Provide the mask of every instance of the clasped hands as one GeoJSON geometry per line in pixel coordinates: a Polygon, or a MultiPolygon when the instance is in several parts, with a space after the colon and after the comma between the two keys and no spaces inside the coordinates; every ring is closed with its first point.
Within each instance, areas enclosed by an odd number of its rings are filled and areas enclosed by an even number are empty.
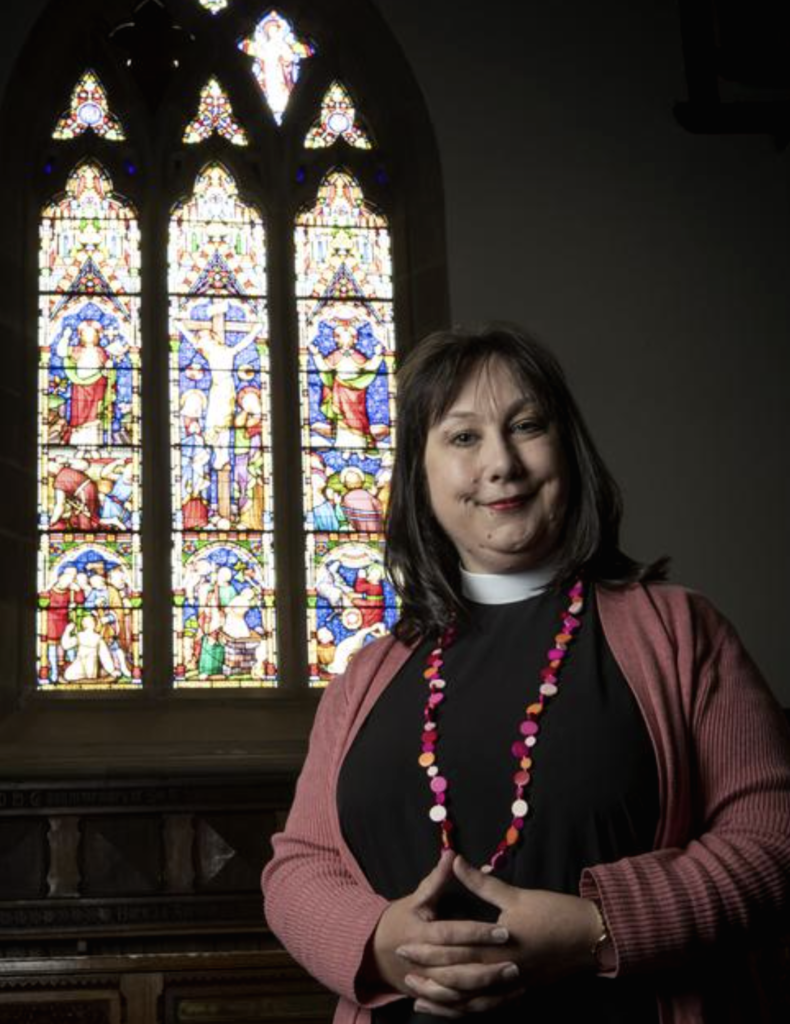
{"type": "Polygon", "coordinates": [[[595,967],[591,950],[601,932],[601,918],[593,902],[575,896],[540,890],[520,889],[479,871],[450,851],[444,851],[437,864],[412,893],[391,903],[381,918],[373,938],[372,951],[376,973],[389,986],[415,999],[415,1011],[453,1018],[492,1009],[525,993],[531,986],[542,985],[595,967]],[[494,924],[475,921],[437,920],[436,909],[439,897],[453,876],[475,895],[499,909],[498,919],[494,924]]]}

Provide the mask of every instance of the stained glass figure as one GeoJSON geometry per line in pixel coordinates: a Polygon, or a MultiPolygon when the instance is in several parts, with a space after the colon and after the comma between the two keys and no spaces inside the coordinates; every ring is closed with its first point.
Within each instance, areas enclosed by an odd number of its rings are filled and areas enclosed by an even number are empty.
{"type": "Polygon", "coordinates": [[[303,478],[308,552],[307,572],[311,682],[318,685],[332,676],[363,643],[386,631],[398,616],[394,593],[382,570],[382,523],[389,495],[394,435],[394,337],[390,237],[386,218],[367,202],[357,181],[346,170],[330,171],[320,185],[315,205],[297,215],[295,231],[302,409],[303,478]]]}
{"type": "Polygon", "coordinates": [[[39,687],[45,690],[56,686],[73,690],[115,689],[139,685],[142,649],[139,535],[55,533],[44,536],[39,559],[39,687]]]}
{"type": "Polygon", "coordinates": [[[372,540],[369,534],[308,534],[307,546],[308,600],[308,655],[311,684],[322,684],[346,669],[351,658],[368,642],[387,633],[397,620],[398,612],[395,591],[386,575],[383,562],[383,539],[372,540]]]}
{"type": "Polygon", "coordinates": [[[216,15],[229,6],[229,0],[199,0],[200,5],[207,10],[213,15],[216,15]]]}
{"type": "Polygon", "coordinates": [[[297,38],[290,22],[274,10],[264,16],[257,24],[252,37],[239,42],[239,49],[253,58],[253,73],[277,124],[281,124],[292,91],[299,77],[301,62],[316,52],[311,44],[297,38]]]}
{"type": "Polygon", "coordinates": [[[346,88],[339,81],[333,81],[325,93],[321,106],[321,112],[306,136],[304,147],[314,149],[330,147],[340,136],[350,145],[356,148],[367,150],[372,149],[372,144],[366,132],[356,121],[356,114],[353,102],[346,88]]]}
{"type": "Polygon", "coordinates": [[[187,126],[183,138],[184,142],[190,144],[198,143],[207,139],[216,132],[236,146],[246,146],[248,142],[246,132],[235,118],[227,95],[216,78],[212,77],[201,91],[197,115],[187,126]]]}
{"type": "Polygon", "coordinates": [[[88,160],[77,167],[67,181],[65,193],[42,210],[40,238],[39,418],[39,562],[38,671],[39,689],[112,689],[141,685],[140,431],[139,234],[134,209],[112,191],[112,182],[100,164],[88,160]]]}
{"type": "Polygon", "coordinates": [[[94,71],[88,69],[78,81],[72,93],[70,107],[60,117],[53,132],[53,138],[57,140],[73,139],[90,130],[108,141],[123,141],[125,136],[120,119],[110,111],[106,92],[94,71]]]}
{"type": "Polygon", "coordinates": [[[264,686],[276,683],[276,663],[269,369],[266,304],[266,253],[262,217],[240,199],[236,182],[222,165],[213,163],[198,175],[193,196],[177,205],[171,219],[169,256],[171,345],[170,397],[173,474],[175,685],[181,687],[264,686]]]}
{"type": "Polygon", "coordinates": [[[178,533],[175,542],[175,605],[174,609],[175,685],[182,688],[259,687],[276,684],[274,596],[274,582],[271,534],[178,533]]]}

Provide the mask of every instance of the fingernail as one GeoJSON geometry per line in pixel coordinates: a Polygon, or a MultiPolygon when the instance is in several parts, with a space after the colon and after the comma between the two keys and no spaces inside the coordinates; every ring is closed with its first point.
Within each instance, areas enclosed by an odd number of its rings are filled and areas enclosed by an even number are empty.
{"type": "Polygon", "coordinates": [[[509,933],[507,929],[503,927],[497,927],[491,931],[491,938],[496,942],[503,943],[508,941],[509,937],[509,933]]]}
{"type": "Polygon", "coordinates": [[[506,965],[502,971],[501,978],[509,980],[516,978],[519,974],[519,967],[515,964],[511,963],[506,965]]]}

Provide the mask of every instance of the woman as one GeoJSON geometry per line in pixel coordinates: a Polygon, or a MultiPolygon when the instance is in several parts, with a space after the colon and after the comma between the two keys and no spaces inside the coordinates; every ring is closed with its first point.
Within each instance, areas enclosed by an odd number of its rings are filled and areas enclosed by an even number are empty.
{"type": "Polygon", "coordinates": [[[298,961],[341,997],[335,1022],[411,1022],[437,1017],[509,1020],[539,1019],[674,1024],[759,1018],[744,959],[747,943],[776,922],[790,890],[790,745],[783,716],[729,624],[700,596],[662,582],[664,564],[642,566],[619,550],[620,495],[593,444],[556,361],[544,348],[513,327],[494,325],[478,331],[433,334],[408,357],[399,375],[399,437],[388,522],[388,565],[403,602],[396,634],[364,648],[322,699],[292,810],[263,876],[268,922],[298,961]]]}

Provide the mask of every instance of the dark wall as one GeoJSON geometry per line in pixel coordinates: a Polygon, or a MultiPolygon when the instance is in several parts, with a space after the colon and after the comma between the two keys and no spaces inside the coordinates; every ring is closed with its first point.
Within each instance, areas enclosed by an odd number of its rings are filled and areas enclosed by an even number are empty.
{"type": "MultiPolygon", "coordinates": [[[[783,574],[790,565],[785,523],[790,521],[790,490],[787,477],[788,404],[782,400],[790,375],[790,206],[787,153],[778,153],[772,139],[761,135],[692,135],[680,128],[671,111],[686,93],[678,9],[676,0],[553,0],[552,4],[506,0],[375,0],[407,53],[433,118],[444,164],[452,309],[456,321],[509,317],[527,325],[558,350],[603,452],[626,490],[626,544],[639,557],[673,554],[675,578],[705,592],[733,619],[784,705],[790,704],[790,680],[783,675],[783,574]]],[[[0,89],[4,88],[10,62],[45,1],[30,0],[5,12],[0,47],[0,89]]]]}
{"type": "MultiPolygon", "coordinates": [[[[785,637],[778,620],[784,605],[784,573],[790,568],[788,458],[790,355],[790,151],[780,154],[767,136],[691,135],[674,120],[673,104],[687,97],[677,0],[568,0],[474,3],[469,0],[375,0],[399,38],[422,88],[438,135],[445,175],[452,312],[458,321],[505,317],[525,323],[559,352],[600,446],[626,493],[626,544],[639,557],[673,554],[673,578],[708,594],[733,620],[783,703],[790,706],[790,679],[784,669],[785,637]]],[[[763,95],[723,84],[722,95],[763,95]]]]}

